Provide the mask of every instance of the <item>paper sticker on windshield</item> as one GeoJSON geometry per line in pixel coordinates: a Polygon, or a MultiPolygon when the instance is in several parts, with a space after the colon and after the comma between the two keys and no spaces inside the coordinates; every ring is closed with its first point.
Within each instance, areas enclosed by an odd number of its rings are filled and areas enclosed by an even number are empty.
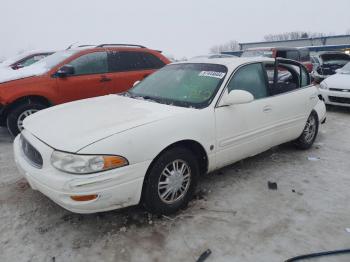
{"type": "Polygon", "coordinates": [[[199,76],[210,77],[222,79],[225,75],[225,73],[224,72],[208,71],[201,71],[199,74],[199,76]]]}

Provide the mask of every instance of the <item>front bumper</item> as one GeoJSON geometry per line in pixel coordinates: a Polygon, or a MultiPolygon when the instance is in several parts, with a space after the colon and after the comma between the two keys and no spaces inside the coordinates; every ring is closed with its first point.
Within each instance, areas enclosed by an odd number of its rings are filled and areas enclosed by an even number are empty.
{"type": "Polygon", "coordinates": [[[19,136],[17,136],[14,142],[14,152],[16,164],[19,170],[25,177],[33,189],[39,191],[64,208],[75,213],[93,213],[111,210],[138,204],[140,200],[144,177],[148,168],[150,161],[143,162],[112,170],[88,175],[74,175],[65,173],[58,170],[51,166],[50,159],[53,149],[42,142],[24,130],[21,134],[41,153],[43,160],[43,167],[39,169],[30,164],[24,155],[20,143],[19,136]],[[69,196],[78,196],[91,195],[93,194],[98,195],[97,199],[82,202],[72,200],[69,196]]]}
{"type": "Polygon", "coordinates": [[[327,89],[319,89],[320,94],[324,100],[326,104],[333,105],[341,106],[350,107],[350,92],[334,91],[327,89]]]}

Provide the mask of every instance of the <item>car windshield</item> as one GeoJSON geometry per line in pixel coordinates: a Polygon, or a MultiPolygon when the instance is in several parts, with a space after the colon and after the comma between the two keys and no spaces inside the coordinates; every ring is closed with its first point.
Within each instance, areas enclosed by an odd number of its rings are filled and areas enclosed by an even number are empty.
{"type": "Polygon", "coordinates": [[[325,64],[343,65],[347,64],[350,60],[350,56],[346,54],[325,54],[321,56],[325,64]]]}
{"type": "Polygon", "coordinates": [[[342,71],[342,73],[350,74],[350,62],[349,62],[341,69],[342,71]]]}
{"type": "Polygon", "coordinates": [[[141,97],[145,99],[153,100],[160,103],[169,104],[177,106],[200,108],[207,107],[211,102],[217,92],[227,73],[227,69],[225,66],[216,64],[190,63],[169,65],[151,75],[131,89],[128,93],[131,97],[141,97]]]}
{"type": "Polygon", "coordinates": [[[242,53],[242,57],[265,57],[272,58],[273,54],[272,50],[247,50],[242,53]]]}
{"type": "Polygon", "coordinates": [[[48,70],[49,70],[56,66],[62,62],[69,57],[78,52],[78,50],[62,50],[64,51],[60,51],[46,57],[32,65],[34,66],[44,68],[48,70]]]}

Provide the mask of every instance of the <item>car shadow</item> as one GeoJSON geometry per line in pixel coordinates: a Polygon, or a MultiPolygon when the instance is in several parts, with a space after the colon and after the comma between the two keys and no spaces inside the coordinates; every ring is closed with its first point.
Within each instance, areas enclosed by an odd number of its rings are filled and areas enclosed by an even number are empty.
{"type": "Polygon", "coordinates": [[[13,142],[14,139],[8,131],[7,128],[3,127],[0,127],[0,143],[4,142],[5,143],[9,143],[13,142]]]}

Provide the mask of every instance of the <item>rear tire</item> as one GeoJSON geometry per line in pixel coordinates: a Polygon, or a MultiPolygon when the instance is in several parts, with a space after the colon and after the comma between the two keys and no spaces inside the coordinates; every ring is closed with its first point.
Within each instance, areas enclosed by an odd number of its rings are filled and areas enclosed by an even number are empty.
{"type": "Polygon", "coordinates": [[[23,120],[28,116],[41,110],[46,108],[46,106],[40,103],[36,102],[32,102],[28,103],[22,103],[13,108],[9,113],[8,113],[6,122],[7,126],[8,129],[11,134],[11,135],[16,136],[22,131],[23,127],[23,120]]]}
{"type": "Polygon", "coordinates": [[[199,169],[197,159],[190,150],[181,147],[177,147],[164,152],[153,164],[145,180],[143,192],[143,204],[148,211],[155,214],[171,214],[176,212],[181,209],[185,208],[193,196],[199,175],[199,169]]]}
{"type": "Polygon", "coordinates": [[[297,148],[305,150],[310,148],[314,142],[317,136],[318,132],[319,124],[319,120],[316,112],[312,111],[312,112],[309,117],[302,133],[298,139],[294,141],[294,143],[297,148]]]}

